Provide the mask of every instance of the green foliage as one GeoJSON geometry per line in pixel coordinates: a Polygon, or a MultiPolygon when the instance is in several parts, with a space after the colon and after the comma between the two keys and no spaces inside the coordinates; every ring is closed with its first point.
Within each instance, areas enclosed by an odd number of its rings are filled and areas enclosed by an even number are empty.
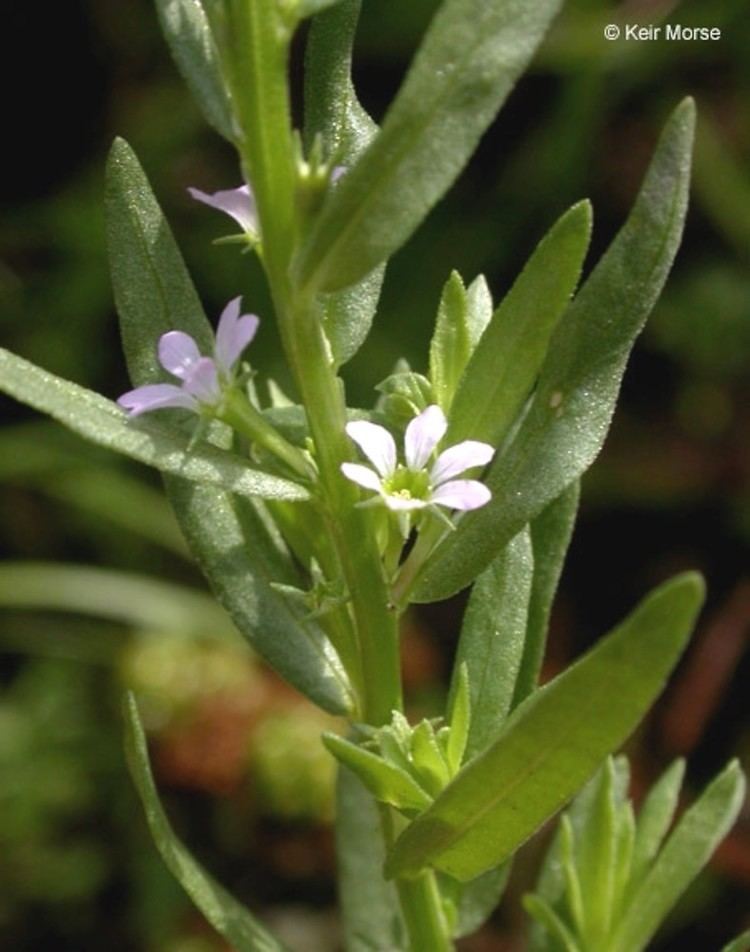
{"type": "Polygon", "coordinates": [[[323,736],[323,741],[332,754],[347,768],[356,774],[359,779],[378,800],[404,811],[420,811],[430,804],[430,796],[413,778],[410,773],[390,761],[383,759],[379,755],[327,731],[323,736]]]}
{"type": "Polygon", "coordinates": [[[559,0],[546,0],[530,5],[519,0],[500,0],[489,5],[482,0],[446,0],[436,15],[376,139],[331,196],[304,247],[298,263],[299,283],[318,290],[336,290],[360,280],[400,247],[456,178],[532,55],[560,5],[559,0]]]}
{"type": "MultiPolygon", "coordinates": [[[[232,484],[225,477],[216,491],[205,492],[182,479],[172,479],[166,488],[179,522],[212,587],[242,633],[268,663],[306,695],[331,713],[343,713],[351,708],[349,683],[338,656],[320,627],[305,608],[286,596],[271,583],[295,585],[300,582],[281,537],[260,508],[241,503],[232,484]]],[[[183,261],[136,157],[121,139],[114,145],[108,168],[108,232],[112,274],[120,315],[123,340],[131,374],[135,384],[154,383],[163,373],[156,363],[154,341],[165,331],[177,328],[188,333],[207,351],[212,350],[212,334],[183,261]]],[[[306,492],[282,480],[295,489],[295,495],[276,493],[276,498],[305,498],[306,492]]],[[[123,420],[122,426],[130,435],[138,431],[123,420]]],[[[226,454],[235,466],[241,462],[239,456],[226,454]]],[[[263,475],[274,487],[279,478],[263,475]]],[[[208,447],[203,452],[223,453],[208,447]]],[[[169,432],[181,433],[175,424],[169,432]]],[[[174,475],[184,475],[173,467],[174,475]]]]}
{"type": "Polygon", "coordinates": [[[287,596],[275,583],[293,585],[300,580],[278,531],[258,507],[218,490],[205,492],[199,487],[177,480],[169,483],[167,488],[185,535],[216,596],[253,647],[279,674],[325,710],[338,714],[350,711],[352,706],[351,688],[339,658],[320,625],[306,606],[287,596]]]}
{"type": "Polygon", "coordinates": [[[448,415],[460,379],[475,348],[492,317],[492,300],[485,278],[480,275],[467,289],[458,273],[454,271],[444,286],[439,306],[435,329],[430,345],[429,376],[437,402],[448,415]]]}
{"type": "Polygon", "coordinates": [[[676,111],[667,124],[629,220],[555,328],[532,402],[510,444],[496,457],[486,481],[494,494],[490,504],[464,518],[457,530],[443,543],[426,570],[416,597],[420,602],[441,599],[466,586],[524,524],[537,515],[589,466],[601,448],[614,408],[628,354],[664,284],[679,243],[687,205],[694,112],[692,101],[685,101],[676,111]]]}
{"type": "Polygon", "coordinates": [[[452,694],[456,697],[461,667],[466,666],[470,696],[471,719],[466,754],[471,757],[486,749],[497,736],[510,710],[526,637],[527,617],[533,570],[533,559],[529,532],[525,531],[515,537],[475,583],[465,614],[458,646],[452,694]]]}
{"type": "Polygon", "coordinates": [[[381,836],[381,817],[374,799],[354,773],[342,767],[339,771],[337,790],[336,848],[338,861],[339,891],[346,946],[352,952],[405,952],[405,939],[395,887],[381,876],[386,853],[381,836]]]}
{"type": "Polygon", "coordinates": [[[431,864],[462,880],[468,880],[506,859],[575,792],[606,755],[626,739],[660,691],[685,646],[703,596],[703,586],[698,576],[687,574],[657,589],[620,625],[576,663],[520,706],[491,746],[463,768],[460,774],[423,814],[418,817],[397,841],[386,866],[391,876],[416,872],[431,864]]]}
{"type": "Polygon", "coordinates": [[[534,569],[529,603],[526,635],[513,698],[513,708],[519,705],[536,687],[546,644],[550,612],[572,534],[578,507],[580,488],[577,480],[530,523],[531,540],[534,569]]]}
{"type": "Polygon", "coordinates": [[[578,283],[591,232],[591,207],[586,201],[571,208],[553,227],[539,244],[518,278],[493,315],[462,375],[453,405],[448,440],[452,442],[471,437],[500,447],[534,386],[547,351],[551,335],[578,283]]]}
{"type": "Polygon", "coordinates": [[[230,141],[235,140],[236,134],[233,120],[231,99],[222,81],[219,57],[214,36],[202,0],[156,0],[156,5],[164,35],[169,45],[176,64],[208,122],[223,136],[230,141]]]}
{"type": "Polygon", "coordinates": [[[170,474],[179,476],[186,480],[224,487],[239,495],[258,496],[270,499],[302,500],[308,498],[307,491],[289,480],[254,469],[240,457],[205,443],[192,444],[191,438],[182,431],[159,420],[144,420],[135,425],[128,421],[124,412],[113,402],[72,382],[63,380],[0,348],[0,391],[48,415],[90,441],[170,474]]]}
{"type": "Polygon", "coordinates": [[[684,814],[642,880],[634,890],[627,908],[613,934],[611,947],[614,952],[641,952],[676,901],[707,861],[733,824],[744,801],[746,784],[738,763],[734,760],[708,787],[701,796],[684,814]]]}
{"type": "Polygon", "coordinates": [[[183,635],[236,635],[225,615],[209,595],[185,587],[144,576],[97,567],[26,561],[20,562],[0,561],[0,605],[91,615],[123,622],[135,628],[183,635]]]}
{"type": "Polygon", "coordinates": [[[736,762],[732,762],[682,816],[662,848],[660,843],[673,819],[684,767],[678,760],[652,789],[636,821],[627,793],[627,762],[615,763],[610,759],[575,801],[569,814],[564,815],[556,838],[546,858],[535,895],[526,897],[525,904],[538,923],[532,936],[531,952],[566,952],[599,947],[616,952],[642,952],[686,887],[698,874],[735,819],[744,799],[745,781],[736,762]]]}
{"type": "MultiPolygon", "coordinates": [[[[360,0],[343,0],[332,9],[315,17],[308,36],[305,63],[305,141],[308,151],[312,149],[317,137],[321,137],[325,151],[331,160],[347,169],[354,163],[376,134],[377,126],[359,103],[351,80],[351,54],[360,8],[360,0]]],[[[347,362],[358,351],[369,331],[379,299],[385,268],[384,264],[353,287],[323,297],[321,306],[323,323],[337,366],[347,362]]]]}
{"type": "Polygon", "coordinates": [[[148,824],[155,843],[166,865],[210,923],[239,952],[283,952],[283,946],[235,899],[206,873],[176,836],[161,805],[150,768],[145,734],[141,724],[135,700],[132,695],[127,695],[124,708],[126,754],[132,777],[142,801],[148,824]]]}

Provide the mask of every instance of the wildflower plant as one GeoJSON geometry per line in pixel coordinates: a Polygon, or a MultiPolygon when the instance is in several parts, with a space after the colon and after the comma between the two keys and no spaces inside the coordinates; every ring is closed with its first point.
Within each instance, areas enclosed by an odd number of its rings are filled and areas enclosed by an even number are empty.
{"type": "MultiPolygon", "coordinates": [[[[440,952],[480,925],[500,900],[514,854],[600,770],[583,821],[566,820],[529,910],[540,924],[531,941],[535,950],[638,952],[734,819],[742,801],[743,774],[732,764],[711,789],[710,804],[686,836],[681,822],[662,851],[651,820],[646,844],[607,757],[624,743],[656,698],[685,647],[703,598],[702,580],[690,572],[658,587],[618,626],[542,689],[537,687],[550,609],[575,520],[579,478],[601,449],[631,347],[664,285],[680,240],[687,203],[694,118],[692,102],[682,102],[668,120],[632,211],[608,251],[581,282],[591,225],[591,207],[582,201],[552,225],[509,290],[496,303],[481,276],[467,285],[454,273],[445,284],[423,375],[399,362],[372,409],[348,408],[341,370],[365,342],[377,308],[385,266],[459,174],[558,12],[561,0],[443,0],[379,129],[359,103],[351,78],[351,58],[360,0],[155,0],[167,41],[207,121],[236,148],[242,187],[210,193],[191,188],[192,197],[231,216],[241,231],[230,238],[261,258],[275,313],[242,315],[239,297],[226,306],[215,334],[139,162],[125,141],[114,142],[107,170],[107,231],[114,291],[133,389],[113,402],[0,351],[0,388],[86,437],[159,469],[182,529],[217,598],[259,655],[304,696],[345,721],[323,741],[340,764],[336,819],[343,931],[347,948],[440,952]],[[411,725],[405,713],[399,655],[399,621],[411,603],[440,601],[472,585],[444,716],[411,725]],[[294,387],[291,400],[242,362],[255,333],[275,320],[294,387]],[[293,129],[288,74],[291,39],[310,16],[306,39],[303,129],[293,129]],[[599,812],[606,812],[609,851],[583,849],[600,834],[599,812]],[[676,854],[691,876],[664,875],[664,857],[676,854]],[[632,909],[641,896],[650,913],[639,925],[632,909]]],[[[208,875],[176,837],[158,801],[135,698],[125,705],[128,758],[158,849],[197,905],[236,952],[280,950],[282,943],[208,875]]],[[[662,783],[653,803],[673,797],[662,783]]]]}

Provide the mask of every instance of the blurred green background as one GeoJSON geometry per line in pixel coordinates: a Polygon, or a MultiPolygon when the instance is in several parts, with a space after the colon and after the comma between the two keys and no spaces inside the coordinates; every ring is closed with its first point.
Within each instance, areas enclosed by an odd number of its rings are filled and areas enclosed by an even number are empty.
{"type": "MultiPolygon", "coordinates": [[[[455,266],[468,281],[482,271],[499,299],[543,232],[566,207],[586,195],[595,203],[594,261],[627,213],[662,122],[681,96],[694,94],[701,111],[692,205],[685,241],[668,288],[633,356],[615,423],[602,455],[585,479],[582,511],[554,615],[546,676],[552,674],[620,617],[652,585],[683,567],[705,572],[711,594],[692,647],[665,696],[628,748],[635,762],[636,796],[673,755],[689,754],[688,792],[697,790],[733,753],[750,762],[746,688],[750,671],[750,198],[750,25],[746,0],[694,0],[690,2],[570,0],[542,50],[451,193],[392,262],[377,324],[364,350],[347,369],[351,403],[368,406],[399,355],[424,371],[428,337],[442,284],[455,266]],[[722,28],[719,42],[606,42],[605,24],[665,21],[722,28]]],[[[214,952],[222,948],[163,868],[148,839],[121,755],[119,704],[123,684],[138,688],[147,717],[159,781],[175,824],[215,874],[304,952],[337,949],[330,810],[331,768],[316,735],[328,724],[256,663],[212,601],[184,547],[153,475],[106,454],[4,400],[0,466],[0,948],[17,951],[214,952]]],[[[113,398],[127,388],[103,249],[103,162],[114,134],[124,135],[136,149],[171,222],[211,316],[240,291],[250,309],[271,316],[257,265],[230,247],[211,244],[226,228],[218,217],[189,201],[188,184],[208,190],[239,185],[235,156],[200,120],[169,59],[149,0],[75,0],[43,7],[11,0],[4,7],[2,75],[5,102],[0,231],[0,319],[4,347],[113,398]]],[[[654,950],[715,949],[750,922],[750,817],[747,810],[733,834],[682,904],[654,950]]],[[[437,0],[365,0],[354,73],[363,101],[376,118],[382,117],[437,0]]],[[[414,615],[405,638],[405,668],[414,712],[438,710],[460,619],[461,600],[414,615]]],[[[463,943],[464,950],[523,950],[518,898],[531,884],[542,843],[538,837],[518,863],[506,902],[481,935],[463,943]]],[[[273,320],[265,320],[252,356],[256,366],[284,380],[273,320]]]]}

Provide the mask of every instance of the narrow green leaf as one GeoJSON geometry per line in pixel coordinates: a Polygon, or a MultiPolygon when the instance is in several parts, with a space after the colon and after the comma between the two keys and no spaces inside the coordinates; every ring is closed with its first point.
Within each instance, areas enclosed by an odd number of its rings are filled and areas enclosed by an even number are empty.
{"type": "Polygon", "coordinates": [[[629,801],[620,805],[618,810],[615,857],[612,922],[617,922],[625,905],[629,883],[631,878],[633,855],[636,831],[636,822],[632,803],[629,801]]]}
{"type": "Polygon", "coordinates": [[[411,757],[416,772],[424,788],[434,796],[449,782],[450,775],[446,759],[437,742],[431,723],[424,719],[414,729],[411,736],[411,757]]]}
{"type": "Polygon", "coordinates": [[[525,530],[516,536],[475,583],[465,614],[455,662],[451,699],[455,699],[461,667],[465,664],[469,680],[471,720],[464,759],[468,759],[485,749],[497,736],[510,710],[525,640],[528,604],[532,581],[533,559],[529,532],[525,530]]]}
{"type": "Polygon", "coordinates": [[[405,80],[384,121],[381,133],[328,200],[304,249],[298,267],[301,282],[317,289],[336,290],[356,282],[386,259],[402,245],[459,174],[535,50],[560,5],[559,0],[540,0],[532,5],[521,0],[445,0],[435,16],[405,80]]]}
{"type": "MultiPolygon", "coordinates": [[[[316,136],[322,136],[327,153],[347,169],[352,166],[377,132],[377,126],[358,101],[351,77],[352,48],[361,5],[360,0],[345,0],[332,9],[316,16],[311,26],[307,43],[305,65],[305,139],[307,150],[311,149],[316,136]]],[[[352,358],[367,337],[377,307],[384,275],[384,266],[377,268],[356,285],[343,291],[323,296],[321,300],[324,326],[336,365],[340,366],[352,358]]]]}
{"type": "Polygon", "coordinates": [[[516,681],[512,707],[517,707],[536,687],[544,656],[548,633],[550,613],[575,523],[580,493],[580,485],[577,480],[530,523],[534,570],[529,604],[527,628],[523,653],[516,681]]]}
{"type": "Polygon", "coordinates": [[[637,888],[651,863],[657,854],[668,831],[678,805],[680,792],[685,772],[685,761],[679,758],[670,765],[650,790],[638,815],[632,865],[632,887],[637,888]]]}
{"type": "Polygon", "coordinates": [[[116,139],[110,151],[106,174],[106,217],[108,249],[112,282],[126,358],[131,379],[136,386],[171,379],[157,361],[157,342],[160,335],[175,328],[184,331],[195,339],[202,353],[212,353],[213,333],[176,243],[135,154],[124,139],[116,139]]]}
{"type": "Polygon", "coordinates": [[[471,355],[471,345],[467,315],[468,311],[467,292],[460,275],[455,270],[450,276],[443,289],[439,305],[435,329],[430,345],[429,354],[429,378],[432,384],[436,400],[446,413],[450,410],[451,404],[460,378],[471,355]]]}
{"type": "Polygon", "coordinates": [[[451,696],[447,718],[449,729],[446,751],[446,757],[451,773],[456,774],[463,760],[467,745],[471,720],[471,707],[468,668],[465,662],[460,662],[456,670],[456,687],[451,696]]]}
{"type": "Polygon", "coordinates": [[[419,601],[441,600],[466,586],[525,524],[535,517],[591,464],[601,448],[610,421],[629,352],[664,284],[680,240],[687,203],[694,118],[693,101],[687,100],[676,110],[666,126],[637,201],[624,228],[577,295],[555,329],[530,408],[511,443],[495,461],[486,480],[494,495],[489,504],[475,513],[469,513],[431,559],[416,595],[419,601]]]}
{"type": "MultiPolygon", "coordinates": [[[[254,649],[286,680],[326,710],[341,714],[351,707],[349,685],[339,659],[319,625],[270,583],[296,585],[300,580],[280,555],[283,545],[272,538],[258,508],[233,497],[235,487],[219,480],[226,492],[202,489],[183,480],[171,479],[167,485],[168,494],[185,535],[217,597],[254,649]]],[[[213,347],[213,335],[179,251],[137,159],[121,139],[113,147],[108,166],[107,206],[109,247],[113,283],[119,311],[124,346],[132,380],[137,385],[158,381],[163,372],[155,360],[155,342],[166,330],[178,328],[193,336],[205,353],[213,347]]],[[[308,498],[296,485],[292,484],[297,495],[276,498],[308,498]]],[[[236,465],[242,465],[239,457],[231,456],[236,465]]]]}
{"type": "Polygon", "coordinates": [[[662,586],[645,599],[631,615],[569,669],[518,707],[490,748],[468,763],[434,803],[407,828],[395,845],[387,863],[390,875],[417,873],[427,865],[434,865],[458,879],[467,880],[504,861],[576,792],[606,756],[626,739],[660,691],[686,643],[704,593],[701,578],[690,572],[662,586]]]}
{"type": "Polygon", "coordinates": [[[190,437],[157,419],[131,422],[116,404],[102,396],[51,374],[7,351],[0,349],[0,391],[37,410],[50,416],[87,440],[170,474],[178,475],[187,480],[222,487],[239,495],[258,496],[270,499],[301,500],[309,498],[307,491],[291,481],[253,469],[242,458],[205,443],[189,448],[190,437]]]}
{"type": "Polygon", "coordinates": [[[470,348],[472,352],[477,345],[481,337],[491,320],[494,308],[490,290],[484,275],[478,275],[467,289],[467,307],[466,316],[469,338],[470,348]]]}
{"type": "Polygon", "coordinates": [[[376,802],[353,772],[341,766],[337,782],[336,839],[339,879],[339,892],[346,948],[352,952],[403,952],[404,946],[400,940],[404,933],[395,886],[383,878],[385,851],[379,811],[376,802]]]}
{"type": "Polygon", "coordinates": [[[585,897],[581,933],[585,936],[586,944],[593,948],[603,946],[611,923],[614,901],[614,878],[617,836],[617,822],[614,789],[614,767],[612,759],[608,757],[598,774],[588,821],[575,837],[574,859],[580,885],[581,894],[585,897]]]}
{"type": "Polygon", "coordinates": [[[499,447],[519,414],[537,380],[553,330],[570,300],[579,280],[591,233],[591,205],[582,201],[564,214],[541,241],[512,287],[495,312],[466,367],[451,408],[451,423],[447,437],[448,444],[468,438],[478,439],[499,447]]]}
{"type": "Polygon", "coordinates": [[[350,685],[339,658],[318,622],[270,583],[296,585],[299,580],[279,539],[256,505],[219,491],[207,490],[181,480],[170,480],[167,488],[185,536],[218,600],[229,613],[238,628],[264,660],[297,689],[324,709],[336,714],[348,712],[352,706],[350,685]]]}
{"type": "Polygon", "coordinates": [[[733,761],[707,788],[699,799],[684,814],[633,897],[610,942],[611,952],[642,952],[676,901],[707,862],[719,843],[732,826],[743,804],[745,795],[745,779],[737,761],[733,761]]]}
{"type": "Polygon", "coordinates": [[[750,929],[737,937],[722,948],[721,952],[750,952],[750,929]]]}
{"type": "MultiPolygon", "coordinates": [[[[535,894],[548,905],[564,914],[567,908],[575,921],[583,922],[583,901],[580,895],[580,884],[574,870],[575,884],[571,880],[571,874],[567,867],[567,857],[569,853],[572,861],[574,842],[585,839],[596,809],[597,795],[601,787],[601,770],[580,791],[562,816],[555,835],[544,859],[535,888],[535,894]],[[574,888],[571,895],[571,884],[574,888]]],[[[629,762],[625,756],[607,759],[612,769],[612,788],[615,804],[621,809],[630,804],[627,800],[630,776],[629,762]]],[[[550,934],[536,921],[531,924],[529,940],[530,952],[550,952],[558,947],[551,943],[550,934]]]]}
{"type": "Polygon", "coordinates": [[[321,737],[325,745],[331,753],[343,765],[354,772],[366,787],[379,801],[390,804],[400,809],[423,810],[430,802],[430,798],[411,776],[393,764],[385,761],[375,754],[346,740],[338,735],[325,731],[321,737]]]}
{"type": "Polygon", "coordinates": [[[139,628],[184,635],[229,634],[236,638],[236,633],[223,612],[207,594],[185,587],[140,575],[91,566],[26,561],[16,562],[0,562],[0,606],[70,612],[112,619],[139,628]]]}
{"type": "Polygon", "coordinates": [[[226,139],[233,142],[236,138],[230,95],[221,76],[218,52],[202,0],[155,0],[162,29],[174,59],[182,76],[208,122],[226,139]]]}
{"type": "Polygon", "coordinates": [[[531,894],[524,897],[523,904],[528,913],[540,922],[546,931],[556,939],[559,944],[554,947],[555,952],[582,952],[570,930],[551,906],[537,895],[531,894]]]}
{"type": "Polygon", "coordinates": [[[129,769],[143,804],[147,822],[155,843],[166,865],[206,918],[222,937],[238,952],[282,952],[284,947],[239,903],[202,868],[176,836],[160,802],[149,763],[146,740],[134,697],[128,693],[124,704],[125,746],[129,769]]]}

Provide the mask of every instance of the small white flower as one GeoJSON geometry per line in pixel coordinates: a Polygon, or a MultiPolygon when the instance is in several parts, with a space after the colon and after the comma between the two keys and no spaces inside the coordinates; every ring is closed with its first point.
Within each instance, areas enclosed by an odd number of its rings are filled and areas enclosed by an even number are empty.
{"type": "Polygon", "coordinates": [[[485,505],[491,498],[491,491],[478,480],[452,478],[471,468],[486,465],[495,453],[493,447],[483,442],[466,440],[443,451],[428,468],[429,461],[447,429],[447,420],[438,405],[430,405],[407,425],[404,442],[405,465],[398,463],[396,446],[392,436],[384,427],[365,421],[349,422],[345,431],[369,460],[373,467],[351,463],[342,463],[341,470],[346,477],[364,488],[378,493],[387,508],[396,512],[408,512],[436,505],[455,510],[468,511],[485,505]]]}

